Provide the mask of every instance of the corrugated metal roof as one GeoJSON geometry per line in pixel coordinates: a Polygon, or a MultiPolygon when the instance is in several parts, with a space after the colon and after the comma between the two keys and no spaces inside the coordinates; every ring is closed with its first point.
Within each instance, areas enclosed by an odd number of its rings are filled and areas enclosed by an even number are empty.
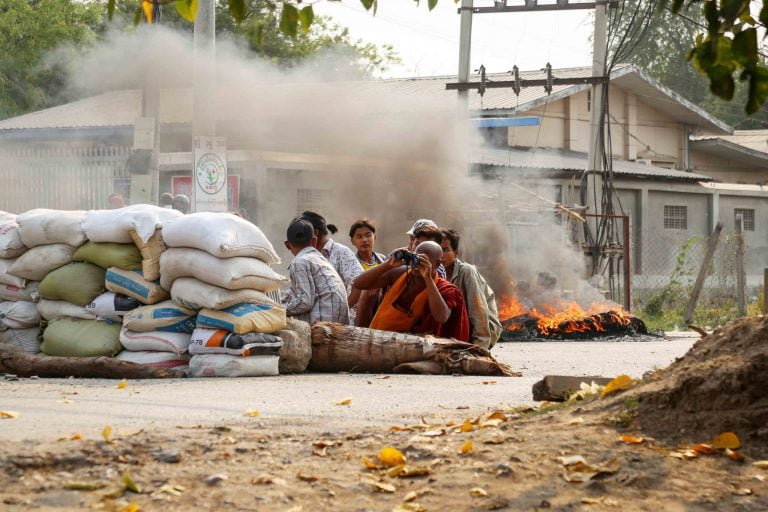
{"type": "MultiPolygon", "coordinates": [[[[513,148],[508,149],[483,147],[477,148],[471,152],[471,160],[480,165],[500,166],[521,169],[532,169],[556,171],[584,171],[587,167],[587,157],[585,153],[567,150],[545,149],[513,148]]],[[[656,178],[697,181],[711,181],[712,178],[704,175],[659,167],[623,160],[613,159],[613,170],[616,175],[627,177],[656,178]]]]}
{"type": "Polygon", "coordinates": [[[768,153],[768,130],[735,130],[732,135],[709,134],[705,134],[695,137],[694,140],[703,140],[722,139],[741,146],[754,150],[768,153]]]}

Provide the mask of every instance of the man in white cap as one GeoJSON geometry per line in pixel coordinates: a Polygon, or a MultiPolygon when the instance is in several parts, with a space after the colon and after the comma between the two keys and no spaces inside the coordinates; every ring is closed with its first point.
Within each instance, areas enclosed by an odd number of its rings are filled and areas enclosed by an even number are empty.
{"type": "MultiPolygon", "coordinates": [[[[414,253],[416,248],[421,242],[428,241],[433,241],[438,244],[442,244],[442,234],[436,223],[430,219],[418,219],[413,225],[410,230],[405,233],[409,236],[408,250],[414,253]]],[[[444,266],[441,262],[436,270],[440,278],[447,279],[447,274],[444,266]]]]}

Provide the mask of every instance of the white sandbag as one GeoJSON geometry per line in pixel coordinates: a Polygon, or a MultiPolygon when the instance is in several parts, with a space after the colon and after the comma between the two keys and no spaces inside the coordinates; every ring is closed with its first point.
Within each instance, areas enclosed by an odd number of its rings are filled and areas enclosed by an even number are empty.
{"type": "Polygon", "coordinates": [[[202,212],[183,216],[168,222],[163,226],[163,237],[165,244],[169,247],[182,247],[199,249],[219,258],[229,258],[239,256],[254,257],[272,265],[281,262],[272,245],[259,228],[250,222],[233,214],[223,213],[202,212]]]}
{"type": "Polygon", "coordinates": [[[147,351],[136,351],[122,350],[115,358],[117,359],[147,366],[162,368],[172,368],[184,370],[188,367],[190,356],[187,354],[177,354],[169,352],[147,351]]]}
{"type": "Polygon", "coordinates": [[[177,304],[190,309],[222,309],[239,304],[247,303],[256,304],[277,304],[264,293],[257,290],[246,289],[230,290],[209,284],[191,277],[184,277],[174,280],[171,289],[171,299],[177,304]]]}
{"type": "Polygon", "coordinates": [[[41,317],[36,307],[35,303],[27,301],[20,301],[16,302],[0,302],[0,324],[11,329],[28,329],[39,325],[41,317]]]}
{"type": "Polygon", "coordinates": [[[20,347],[24,350],[31,353],[36,354],[40,352],[40,343],[38,339],[39,328],[35,327],[36,328],[20,329],[12,329],[0,330],[0,344],[5,344],[14,345],[20,347]]]}
{"type": "Polygon", "coordinates": [[[144,279],[142,271],[138,270],[124,270],[112,267],[108,269],[105,276],[105,285],[107,290],[129,296],[135,298],[144,304],[154,304],[169,298],[169,293],[161,287],[158,282],[151,282],[144,279]]]}
{"type": "Polygon", "coordinates": [[[10,274],[9,271],[10,269],[17,260],[17,259],[0,259],[0,284],[5,284],[22,288],[26,285],[26,279],[10,274]]]}
{"type": "Polygon", "coordinates": [[[27,249],[21,240],[18,229],[18,225],[15,220],[15,215],[13,219],[3,220],[0,216],[0,258],[14,258],[24,253],[27,249]]]}
{"type": "Polygon", "coordinates": [[[129,330],[123,326],[120,332],[120,342],[125,349],[132,351],[153,351],[172,352],[178,354],[188,352],[188,348],[191,340],[191,334],[170,332],[155,331],[151,332],[136,332],[129,330]]]}
{"type": "Polygon", "coordinates": [[[203,354],[192,356],[189,362],[189,375],[193,377],[245,377],[274,376],[278,375],[279,356],[252,356],[246,357],[221,354],[203,354]]]}
{"type": "Polygon", "coordinates": [[[140,307],[141,303],[135,298],[112,292],[105,292],[97,297],[84,308],[86,312],[99,317],[104,317],[111,318],[118,317],[118,321],[121,321],[120,317],[133,310],[140,307]]]}
{"type": "Polygon", "coordinates": [[[282,338],[274,335],[263,333],[249,333],[241,335],[220,329],[218,330],[202,328],[196,328],[192,334],[189,350],[190,354],[226,354],[239,356],[278,355],[283,344],[282,338]]]}
{"type": "Polygon", "coordinates": [[[54,270],[72,262],[72,257],[75,251],[74,247],[64,244],[52,244],[38,246],[30,249],[16,259],[14,263],[8,268],[8,273],[24,279],[35,281],[41,281],[46,275],[54,270]]]}
{"type": "Polygon", "coordinates": [[[253,289],[265,292],[277,289],[283,284],[287,282],[287,278],[276,273],[267,264],[256,258],[246,257],[218,258],[200,250],[184,248],[169,248],[162,254],[160,261],[161,287],[170,290],[174,281],[181,277],[194,277],[201,281],[230,290],[243,289],[253,289]]]}
{"type": "Polygon", "coordinates": [[[82,224],[85,215],[85,211],[67,211],[43,209],[34,209],[17,216],[16,221],[19,225],[19,233],[22,241],[26,247],[31,248],[41,245],[63,243],[77,248],[86,241],[86,237],[82,224]]]}
{"type": "Polygon", "coordinates": [[[56,318],[67,317],[84,319],[89,320],[95,320],[97,315],[87,312],[85,308],[62,300],[54,300],[42,299],[35,304],[41,317],[46,320],[51,320],[56,318]]]}
{"type": "Polygon", "coordinates": [[[11,301],[35,301],[39,299],[38,289],[39,285],[39,282],[28,282],[25,287],[20,287],[12,285],[0,284],[0,300],[11,301]]]}
{"type": "Polygon", "coordinates": [[[202,309],[198,314],[196,322],[197,326],[212,329],[222,329],[239,334],[254,332],[261,333],[274,333],[285,328],[286,324],[286,313],[282,307],[271,304],[240,304],[222,310],[202,309]]]}
{"type": "Polygon", "coordinates": [[[17,216],[15,214],[3,211],[0,210],[0,222],[12,221],[15,222],[17,216]]]}
{"type": "Polygon", "coordinates": [[[130,229],[129,234],[134,243],[139,250],[142,258],[142,271],[145,278],[150,281],[157,281],[160,277],[160,257],[166,247],[162,240],[162,229],[156,229],[154,234],[146,241],[142,241],[140,236],[136,230],[130,229]]]}
{"type": "Polygon", "coordinates": [[[156,304],[144,306],[135,309],[124,316],[123,324],[127,329],[139,332],[146,332],[155,331],[191,333],[195,327],[195,320],[196,312],[187,308],[178,305],[170,301],[164,301],[156,304]]]}
{"type": "Polygon", "coordinates": [[[145,243],[154,234],[155,230],[162,227],[166,222],[184,215],[179,211],[146,204],[138,204],[112,210],[89,210],[85,215],[83,226],[88,239],[95,242],[131,243],[132,241],[129,231],[134,229],[140,240],[145,243]]]}

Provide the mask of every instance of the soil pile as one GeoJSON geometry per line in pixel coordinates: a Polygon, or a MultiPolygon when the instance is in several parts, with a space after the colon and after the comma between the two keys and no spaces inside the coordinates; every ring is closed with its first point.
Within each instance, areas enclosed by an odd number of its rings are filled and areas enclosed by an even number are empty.
{"type": "Polygon", "coordinates": [[[692,347],[689,352],[666,369],[659,372],[652,381],[635,390],[639,401],[637,421],[644,431],[656,436],[683,441],[702,441],[713,437],[722,432],[733,431],[739,436],[746,450],[756,455],[768,453],[768,316],[738,320],[704,337],[692,347]]]}

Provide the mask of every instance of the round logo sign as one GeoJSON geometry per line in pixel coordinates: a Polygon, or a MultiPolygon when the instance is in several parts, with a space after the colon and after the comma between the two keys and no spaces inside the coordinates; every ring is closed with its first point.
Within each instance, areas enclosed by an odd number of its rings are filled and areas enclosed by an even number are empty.
{"type": "Polygon", "coordinates": [[[223,189],[226,184],[226,168],[222,160],[218,155],[211,153],[207,153],[198,159],[195,172],[198,188],[207,194],[212,195],[216,194],[223,189]]]}

